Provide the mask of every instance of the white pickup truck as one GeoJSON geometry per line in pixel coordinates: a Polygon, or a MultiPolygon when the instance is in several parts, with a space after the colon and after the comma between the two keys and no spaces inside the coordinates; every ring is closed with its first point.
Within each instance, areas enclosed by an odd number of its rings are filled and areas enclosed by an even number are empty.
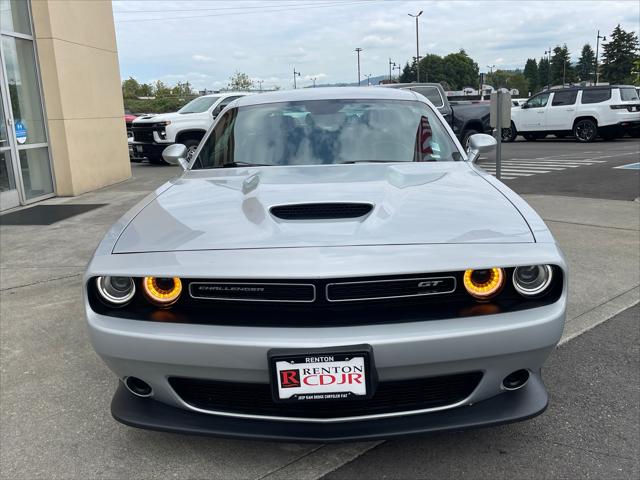
{"type": "Polygon", "coordinates": [[[512,120],[511,128],[503,129],[502,136],[503,141],[514,141],[519,134],[527,140],[537,140],[552,134],[561,139],[572,134],[578,142],[591,142],[599,136],[605,140],[612,140],[627,133],[637,137],[640,130],[640,102],[636,89],[632,86],[611,86],[578,86],[544,91],[532,97],[520,106],[513,106],[511,113],[512,120]]]}
{"type": "Polygon", "coordinates": [[[206,95],[196,98],[174,113],[150,115],[144,115],[133,121],[131,129],[133,137],[129,144],[130,155],[133,162],[145,158],[151,163],[158,164],[166,164],[162,158],[162,152],[168,146],[175,143],[182,143],[188,148],[189,160],[197,148],[201,139],[212,124],[216,116],[230,103],[234,100],[248,94],[248,92],[226,92],[218,94],[206,95]]]}

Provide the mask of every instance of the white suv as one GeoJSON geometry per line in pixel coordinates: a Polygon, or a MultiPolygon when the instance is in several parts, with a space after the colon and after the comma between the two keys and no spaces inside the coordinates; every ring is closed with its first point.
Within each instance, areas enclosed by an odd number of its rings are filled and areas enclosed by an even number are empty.
{"type": "Polygon", "coordinates": [[[199,143],[217,115],[234,100],[248,94],[248,92],[227,92],[219,94],[207,95],[196,98],[174,113],[141,116],[132,123],[133,141],[129,144],[132,161],[146,157],[150,163],[165,164],[162,155],[163,150],[168,146],[175,143],[182,143],[187,147],[190,158],[197,148],[199,143]]]}
{"type": "Polygon", "coordinates": [[[611,140],[628,132],[635,136],[640,126],[640,102],[637,92],[633,86],[601,86],[587,87],[577,86],[541,92],[531,98],[521,106],[512,108],[511,115],[512,119],[511,128],[503,129],[502,136],[503,141],[513,141],[520,134],[527,140],[543,139],[548,133],[560,138],[572,135],[580,142],[592,142],[598,135],[606,140],[611,140]]]}

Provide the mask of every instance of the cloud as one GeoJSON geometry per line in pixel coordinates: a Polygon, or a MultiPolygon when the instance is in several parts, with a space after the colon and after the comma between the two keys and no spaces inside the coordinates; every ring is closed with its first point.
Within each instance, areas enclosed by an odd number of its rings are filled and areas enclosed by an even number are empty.
{"type": "Polygon", "coordinates": [[[484,72],[501,57],[500,68],[523,68],[527,58],[541,58],[546,49],[566,42],[573,59],[577,57],[583,45],[588,42],[594,49],[597,30],[608,36],[619,21],[625,30],[639,31],[640,3],[622,1],[608,2],[581,0],[577,16],[577,2],[555,2],[552,9],[547,1],[440,1],[428,2],[413,0],[359,3],[343,2],[320,8],[305,0],[282,1],[283,8],[262,9],[258,0],[166,0],[161,3],[165,13],[139,12],[149,8],[146,0],[113,1],[113,3],[121,75],[125,78],[132,76],[142,82],[160,78],[167,82],[190,81],[196,89],[213,88],[217,81],[224,85],[236,70],[264,80],[263,89],[269,81],[290,89],[293,85],[292,68],[302,72],[303,77],[312,77],[312,72],[321,72],[334,82],[352,82],[355,70],[355,47],[362,47],[361,66],[363,74],[388,75],[389,58],[403,66],[415,53],[415,21],[406,14],[425,10],[419,21],[421,55],[428,53],[444,55],[464,48],[484,72]],[[305,3],[309,5],[298,9],[292,6],[305,3]],[[190,20],[180,20],[178,16],[191,16],[190,20]],[[168,11],[181,9],[180,15],[168,11]]]}
{"type": "Polygon", "coordinates": [[[198,54],[194,54],[190,57],[196,62],[212,62],[213,60],[213,58],[205,55],[198,54]]]}

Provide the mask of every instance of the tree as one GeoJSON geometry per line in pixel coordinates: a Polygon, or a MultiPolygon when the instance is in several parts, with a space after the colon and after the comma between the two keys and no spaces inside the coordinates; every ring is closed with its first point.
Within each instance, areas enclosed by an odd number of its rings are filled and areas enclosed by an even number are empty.
{"type": "Polygon", "coordinates": [[[538,76],[538,66],[534,57],[529,59],[527,59],[524,69],[524,76],[527,82],[527,86],[524,91],[519,92],[523,95],[528,96],[533,93],[537,92],[540,87],[538,76]]]}
{"type": "Polygon", "coordinates": [[[447,78],[444,72],[444,63],[443,58],[435,54],[427,54],[420,60],[420,69],[423,74],[425,79],[429,82],[435,82],[446,81],[447,78]]]}
{"type": "Polygon", "coordinates": [[[549,86],[550,78],[550,71],[549,60],[546,58],[541,58],[538,64],[538,75],[540,88],[541,87],[549,86]]]}
{"type": "Polygon", "coordinates": [[[247,74],[237,71],[230,77],[228,88],[235,91],[242,91],[251,89],[253,85],[253,82],[247,74]]]}
{"type": "Polygon", "coordinates": [[[165,83],[160,80],[156,80],[153,85],[153,90],[154,96],[159,97],[166,97],[171,95],[171,90],[165,83]]]}
{"type": "Polygon", "coordinates": [[[551,58],[551,85],[557,85],[565,83],[573,83],[576,79],[575,72],[571,64],[570,55],[566,44],[561,47],[557,45],[553,50],[553,54],[551,58]]]}
{"type": "Polygon", "coordinates": [[[576,72],[578,77],[580,81],[586,81],[592,78],[595,73],[595,54],[592,48],[589,44],[585,44],[582,49],[581,54],[576,66],[576,72]]]}
{"type": "Polygon", "coordinates": [[[632,83],[634,79],[632,72],[634,66],[634,62],[638,59],[638,36],[632,31],[627,32],[618,25],[610,36],[610,40],[603,45],[603,49],[601,71],[601,78],[613,84],[619,84],[632,83]]]}
{"type": "Polygon", "coordinates": [[[404,67],[402,72],[399,77],[399,83],[406,83],[415,82],[417,75],[416,76],[415,60],[411,65],[407,62],[404,67]]]}
{"type": "Polygon", "coordinates": [[[132,77],[130,77],[122,82],[122,90],[123,98],[136,98],[139,96],[140,84],[132,77]]]}
{"type": "MultiPolygon", "coordinates": [[[[477,63],[470,58],[462,48],[459,52],[446,55],[442,60],[443,77],[435,81],[445,81],[455,90],[460,90],[465,87],[470,86],[475,86],[477,82],[479,71],[477,63]]],[[[422,70],[422,61],[421,68],[422,70]]]]}
{"type": "Polygon", "coordinates": [[[179,82],[173,87],[171,89],[171,96],[192,96],[193,94],[190,83],[188,81],[184,83],[179,82]]]}

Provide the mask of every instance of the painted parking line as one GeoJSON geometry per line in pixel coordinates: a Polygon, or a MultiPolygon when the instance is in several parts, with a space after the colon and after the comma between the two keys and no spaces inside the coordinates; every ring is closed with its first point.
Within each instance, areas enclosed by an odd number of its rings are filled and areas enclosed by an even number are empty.
{"type": "Polygon", "coordinates": [[[631,169],[640,170],[640,162],[635,162],[637,163],[633,163],[625,165],[614,167],[612,168],[619,169],[631,169]]]}

